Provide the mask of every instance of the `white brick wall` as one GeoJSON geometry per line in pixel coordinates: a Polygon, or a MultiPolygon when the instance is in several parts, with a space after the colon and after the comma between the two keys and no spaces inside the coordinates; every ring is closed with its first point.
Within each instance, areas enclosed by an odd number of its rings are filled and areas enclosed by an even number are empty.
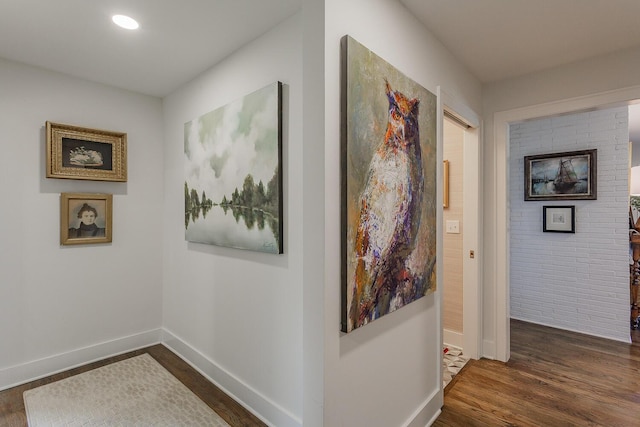
{"type": "Polygon", "coordinates": [[[628,107],[621,107],[522,122],[510,125],[510,264],[511,316],[518,319],[625,341],[629,339],[629,316],[628,171],[628,107]],[[541,201],[524,201],[524,156],[587,149],[597,149],[597,200],[541,201]],[[542,228],[543,205],[576,205],[576,233],[543,233],[542,228]]]}

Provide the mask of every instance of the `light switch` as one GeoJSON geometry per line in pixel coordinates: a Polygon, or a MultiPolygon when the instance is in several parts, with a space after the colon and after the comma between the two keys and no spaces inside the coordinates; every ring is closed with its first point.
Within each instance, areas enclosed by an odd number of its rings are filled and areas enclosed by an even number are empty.
{"type": "Polygon", "coordinates": [[[458,234],[460,233],[459,228],[459,221],[457,220],[447,220],[446,223],[446,233],[453,234],[458,234]]]}

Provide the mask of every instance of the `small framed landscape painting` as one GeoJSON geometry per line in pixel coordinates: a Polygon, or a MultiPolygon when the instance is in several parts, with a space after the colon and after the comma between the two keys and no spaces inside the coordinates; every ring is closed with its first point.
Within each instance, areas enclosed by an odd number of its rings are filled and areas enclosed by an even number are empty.
{"type": "Polygon", "coordinates": [[[543,200],[597,200],[596,184],[597,176],[597,149],[587,150],[528,156],[524,156],[524,186],[525,192],[524,201],[543,200]]]}
{"type": "Polygon", "coordinates": [[[575,233],[575,206],[543,206],[543,232],[575,233]]]}
{"type": "Polygon", "coordinates": [[[46,178],[56,178],[107,181],[127,181],[127,133],[92,129],[64,124],[54,123],[46,121],[47,154],[46,159],[46,178]]]}
{"type": "Polygon", "coordinates": [[[60,245],[68,245],[107,243],[112,242],[112,194],[84,193],[62,193],[60,199],[61,204],[60,219],[60,245]]]}

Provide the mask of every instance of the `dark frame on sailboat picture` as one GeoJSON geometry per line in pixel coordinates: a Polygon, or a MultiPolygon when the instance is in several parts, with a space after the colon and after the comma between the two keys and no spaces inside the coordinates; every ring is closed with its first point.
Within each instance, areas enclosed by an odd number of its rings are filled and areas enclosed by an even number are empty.
{"type": "Polygon", "coordinates": [[[545,200],[597,200],[596,184],[597,169],[597,149],[537,155],[524,157],[524,201],[545,200]]]}

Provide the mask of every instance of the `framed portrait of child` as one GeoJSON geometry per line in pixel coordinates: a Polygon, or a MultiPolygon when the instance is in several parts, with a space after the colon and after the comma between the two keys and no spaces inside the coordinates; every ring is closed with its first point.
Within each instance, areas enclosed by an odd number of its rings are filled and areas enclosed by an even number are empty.
{"type": "Polygon", "coordinates": [[[107,243],[112,242],[112,194],[86,193],[62,193],[60,199],[61,203],[60,224],[60,245],[68,245],[107,243]]]}

